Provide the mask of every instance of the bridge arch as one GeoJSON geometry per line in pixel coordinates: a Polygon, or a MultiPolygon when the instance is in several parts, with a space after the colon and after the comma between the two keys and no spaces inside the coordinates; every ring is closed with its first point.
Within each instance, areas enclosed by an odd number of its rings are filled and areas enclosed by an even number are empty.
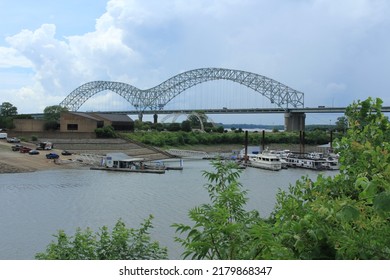
{"type": "Polygon", "coordinates": [[[253,73],[245,71],[220,68],[201,68],[184,72],[177,75],[150,89],[142,90],[126,83],[103,81],[96,81],[87,83],[79,87],[70,93],[60,104],[72,111],[76,111],[91,97],[101,91],[110,90],[121,96],[136,108],[139,112],[143,112],[147,108],[154,110],[162,109],[166,104],[178,95],[188,89],[198,84],[209,81],[216,80],[229,80],[238,83],[254,90],[267,98],[281,108],[286,109],[293,107],[304,107],[304,94],[270,78],[253,73]]]}

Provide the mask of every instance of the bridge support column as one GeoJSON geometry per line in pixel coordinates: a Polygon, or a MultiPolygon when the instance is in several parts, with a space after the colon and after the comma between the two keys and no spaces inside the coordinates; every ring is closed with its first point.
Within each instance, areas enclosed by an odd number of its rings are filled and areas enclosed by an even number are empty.
{"type": "Polygon", "coordinates": [[[142,123],[143,118],[143,114],[144,113],[140,112],[139,111],[138,116],[139,121],[141,121],[142,123]]]}
{"type": "Polygon", "coordinates": [[[286,113],[285,114],[285,131],[304,131],[305,129],[305,117],[306,117],[305,113],[294,113],[288,112],[286,113]]]}
{"type": "Polygon", "coordinates": [[[158,123],[158,115],[156,112],[153,116],[153,123],[156,124],[158,123]]]}

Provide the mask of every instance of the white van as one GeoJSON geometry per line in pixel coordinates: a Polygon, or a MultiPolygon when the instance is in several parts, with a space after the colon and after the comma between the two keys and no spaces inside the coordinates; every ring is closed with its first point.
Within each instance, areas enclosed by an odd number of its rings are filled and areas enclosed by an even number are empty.
{"type": "Polygon", "coordinates": [[[0,131],[0,139],[6,139],[8,137],[7,133],[1,133],[0,131]]]}

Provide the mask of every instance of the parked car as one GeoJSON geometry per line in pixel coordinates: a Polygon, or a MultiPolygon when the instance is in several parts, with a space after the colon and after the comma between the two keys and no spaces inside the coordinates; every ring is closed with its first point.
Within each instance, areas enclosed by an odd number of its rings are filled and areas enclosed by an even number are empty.
{"type": "Polygon", "coordinates": [[[26,147],[21,147],[19,151],[21,152],[19,153],[27,153],[31,150],[33,149],[26,147]]]}
{"type": "Polygon", "coordinates": [[[55,153],[48,153],[50,154],[46,154],[46,158],[49,159],[58,159],[59,157],[59,155],[55,153]]]}
{"type": "Polygon", "coordinates": [[[38,155],[39,153],[39,151],[37,150],[30,150],[28,153],[31,155],[38,155]]]}
{"type": "Polygon", "coordinates": [[[20,151],[21,148],[23,148],[23,146],[19,144],[17,144],[11,147],[12,151],[20,151]]]}
{"type": "Polygon", "coordinates": [[[66,150],[65,150],[60,153],[63,155],[72,155],[72,153],[66,150]]]}
{"type": "Polygon", "coordinates": [[[15,137],[10,137],[12,138],[7,138],[7,142],[12,143],[20,143],[20,139],[19,139],[15,137]]]}

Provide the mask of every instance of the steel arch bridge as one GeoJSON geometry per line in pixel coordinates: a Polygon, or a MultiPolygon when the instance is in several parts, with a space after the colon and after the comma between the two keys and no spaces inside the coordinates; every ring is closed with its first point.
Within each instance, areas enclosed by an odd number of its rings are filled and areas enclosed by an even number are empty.
{"type": "Polygon", "coordinates": [[[137,109],[138,112],[142,112],[149,108],[151,110],[162,110],[167,103],[184,91],[198,84],[214,80],[229,80],[243,85],[263,95],[282,109],[304,107],[304,94],[270,78],[253,73],[244,71],[221,68],[202,68],[184,72],[175,76],[152,88],[143,90],[128,84],[119,82],[103,81],[95,81],[84,84],[72,91],[59,105],[65,107],[72,111],[76,111],[90,98],[101,91],[108,90],[112,91],[121,96],[137,109]]]}

